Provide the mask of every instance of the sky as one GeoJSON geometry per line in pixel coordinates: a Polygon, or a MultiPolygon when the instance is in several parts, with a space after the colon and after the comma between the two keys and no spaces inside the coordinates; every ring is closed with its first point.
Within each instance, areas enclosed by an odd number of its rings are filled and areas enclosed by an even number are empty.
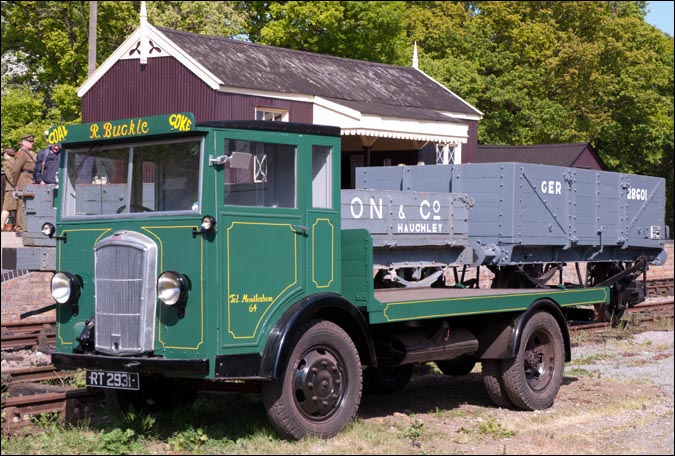
{"type": "Polygon", "coordinates": [[[673,36],[674,8],[674,1],[649,1],[647,7],[648,13],[645,18],[646,22],[654,26],[667,33],[672,37],[673,36]]]}

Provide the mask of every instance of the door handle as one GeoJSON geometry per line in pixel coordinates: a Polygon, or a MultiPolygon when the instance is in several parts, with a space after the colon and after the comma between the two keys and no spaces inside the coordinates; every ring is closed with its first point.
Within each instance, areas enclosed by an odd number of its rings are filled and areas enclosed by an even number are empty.
{"type": "Polygon", "coordinates": [[[297,233],[301,234],[304,236],[308,236],[308,234],[309,228],[305,226],[299,225],[292,225],[293,230],[297,233]]]}

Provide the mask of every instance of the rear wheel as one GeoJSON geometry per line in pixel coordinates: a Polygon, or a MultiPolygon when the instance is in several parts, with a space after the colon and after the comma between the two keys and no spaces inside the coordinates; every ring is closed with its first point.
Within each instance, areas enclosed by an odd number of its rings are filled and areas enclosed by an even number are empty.
{"type": "Polygon", "coordinates": [[[489,397],[498,407],[507,408],[512,408],[513,404],[507,395],[502,376],[501,360],[489,360],[481,360],[482,370],[483,382],[489,397]]]}
{"type": "Polygon", "coordinates": [[[374,394],[392,393],[402,390],[409,382],[413,374],[413,364],[393,367],[370,367],[366,369],[363,375],[363,385],[364,392],[374,394]]]}
{"type": "Polygon", "coordinates": [[[524,326],[522,336],[516,357],[502,361],[503,381],[508,397],[515,406],[524,410],[541,410],[551,407],[562,383],[564,366],[564,352],[562,332],[555,318],[547,312],[538,312],[533,315],[524,326]]]}
{"type": "Polygon", "coordinates": [[[341,328],[331,322],[314,320],[308,322],[298,330],[299,335],[288,362],[281,377],[263,385],[263,400],[269,419],[278,431],[286,438],[300,439],[308,435],[324,438],[333,437],[343,429],[356,415],[360,401],[362,389],[362,378],[359,354],[349,335],[341,328]]]}

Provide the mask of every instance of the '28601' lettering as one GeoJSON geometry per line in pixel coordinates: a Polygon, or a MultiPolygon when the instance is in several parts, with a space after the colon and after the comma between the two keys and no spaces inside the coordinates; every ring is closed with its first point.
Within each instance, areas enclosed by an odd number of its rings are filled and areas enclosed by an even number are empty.
{"type": "Polygon", "coordinates": [[[640,200],[644,201],[647,200],[648,194],[648,193],[647,189],[635,188],[630,188],[628,191],[627,195],[627,199],[630,200],[640,200]]]}

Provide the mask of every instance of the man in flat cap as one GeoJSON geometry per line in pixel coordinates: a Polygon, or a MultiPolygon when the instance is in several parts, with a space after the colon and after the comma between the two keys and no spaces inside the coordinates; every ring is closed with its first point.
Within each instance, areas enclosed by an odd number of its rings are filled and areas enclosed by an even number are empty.
{"type": "Polygon", "coordinates": [[[58,184],[58,173],[60,157],[61,144],[57,143],[55,144],[48,144],[47,148],[39,151],[37,155],[33,179],[34,184],[58,184]]]}
{"type": "MultiPolygon", "coordinates": [[[[16,183],[16,190],[23,191],[25,185],[33,183],[33,175],[35,167],[36,157],[32,151],[34,140],[34,135],[26,135],[21,138],[20,143],[20,147],[16,154],[14,166],[12,172],[12,181],[16,183]]],[[[19,198],[18,202],[16,222],[15,228],[17,237],[22,237],[24,228],[24,202],[23,198],[19,198]]]]}

